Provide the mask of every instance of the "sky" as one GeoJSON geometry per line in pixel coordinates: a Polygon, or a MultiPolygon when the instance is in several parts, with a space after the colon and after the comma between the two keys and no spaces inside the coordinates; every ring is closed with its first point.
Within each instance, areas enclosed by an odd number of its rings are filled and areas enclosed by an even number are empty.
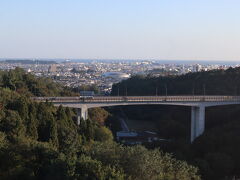
{"type": "Polygon", "coordinates": [[[48,58],[53,59],[57,58],[70,59],[145,59],[168,60],[213,60],[240,61],[240,0],[37,0],[0,0],[0,58],[48,58]]]}

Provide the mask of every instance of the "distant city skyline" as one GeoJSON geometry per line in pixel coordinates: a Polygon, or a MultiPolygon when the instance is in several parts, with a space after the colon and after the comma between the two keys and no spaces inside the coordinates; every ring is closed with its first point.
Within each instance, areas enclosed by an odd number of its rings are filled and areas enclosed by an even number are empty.
{"type": "Polygon", "coordinates": [[[187,0],[174,0],[170,1],[158,0],[123,0],[119,1],[101,0],[94,0],[90,1],[80,0],[53,0],[49,1],[45,0],[37,1],[24,0],[20,1],[15,0],[5,1],[0,1],[0,59],[8,58],[47,59],[130,59],[168,60],[217,61],[240,61],[240,23],[240,1],[236,0],[199,0],[195,1],[187,0]]]}

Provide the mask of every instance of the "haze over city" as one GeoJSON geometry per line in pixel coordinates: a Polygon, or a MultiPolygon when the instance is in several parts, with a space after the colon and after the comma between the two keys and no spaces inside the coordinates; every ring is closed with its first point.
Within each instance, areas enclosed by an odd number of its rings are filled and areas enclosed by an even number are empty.
{"type": "Polygon", "coordinates": [[[180,1],[176,0],[168,1],[150,0],[130,0],[112,1],[108,0],[76,1],[50,0],[32,1],[28,0],[22,1],[12,0],[10,1],[0,1],[0,58],[65,58],[69,59],[73,58],[78,59],[84,58],[91,59],[142,59],[175,60],[212,60],[235,61],[240,60],[239,50],[240,42],[240,37],[239,33],[240,29],[239,21],[240,13],[239,8],[240,2],[236,0],[201,0],[196,1],[184,0],[180,1]]]}

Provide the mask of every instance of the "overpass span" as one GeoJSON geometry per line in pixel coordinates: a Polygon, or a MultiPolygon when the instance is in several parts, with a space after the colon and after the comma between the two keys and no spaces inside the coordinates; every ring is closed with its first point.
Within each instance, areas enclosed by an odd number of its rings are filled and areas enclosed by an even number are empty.
{"type": "Polygon", "coordinates": [[[80,122],[80,118],[87,119],[88,117],[88,108],[101,107],[113,106],[130,105],[168,105],[191,106],[191,143],[199,136],[204,133],[205,125],[205,108],[213,106],[225,105],[240,104],[240,96],[92,96],[88,97],[32,97],[33,100],[39,102],[47,102],[45,101],[52,102],[56,107],[61,105],[65,107],[78,108],[78,123],[80,122]]]}

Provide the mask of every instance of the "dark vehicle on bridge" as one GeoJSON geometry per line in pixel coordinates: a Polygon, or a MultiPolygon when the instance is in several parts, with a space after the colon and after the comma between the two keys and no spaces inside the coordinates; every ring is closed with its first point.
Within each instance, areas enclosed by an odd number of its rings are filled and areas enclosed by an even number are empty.
{"type": "Polygon", "coordinates": [[[95,98],[92,96],[81,96],[80,95],[79,100],[85,102],[88,100],[93,100],[95,98]]]}

